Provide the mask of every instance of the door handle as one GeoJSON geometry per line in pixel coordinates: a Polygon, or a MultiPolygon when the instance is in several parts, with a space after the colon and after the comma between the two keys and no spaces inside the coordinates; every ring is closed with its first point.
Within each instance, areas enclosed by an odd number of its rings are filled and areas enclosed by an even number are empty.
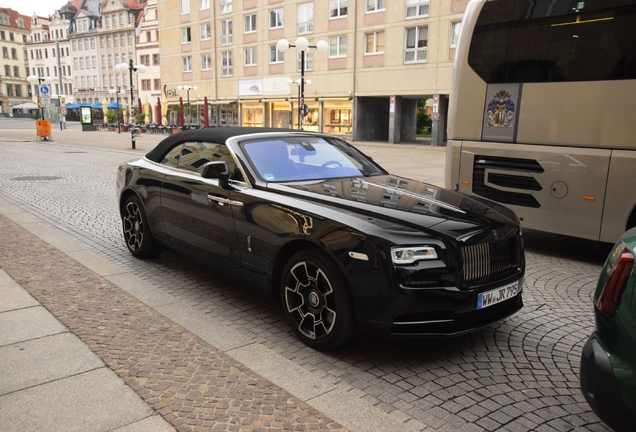
{"type": "Polygon", "coordinates": [[[220,205],[225,205],[225,204],[242,207],[243,203],[239,201],[231,200],[223,197],[219,197],[211,194],[208,194],[208,200],[217,202],[220,205]]]}

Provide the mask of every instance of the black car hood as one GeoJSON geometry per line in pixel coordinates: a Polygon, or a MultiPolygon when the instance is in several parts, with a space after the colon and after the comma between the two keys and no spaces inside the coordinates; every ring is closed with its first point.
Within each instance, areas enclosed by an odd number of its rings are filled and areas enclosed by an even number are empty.
{"type": "Polygon", "coordinates": [[[371,218],[385,221],[396,227],[400,226],[454,238],[460,241],[467,241],[477,234],[501,230],[502,235],[518,230],[519,224],[517,216],[510,209],[490,201],[466,195],[433,185],[418,181],[390,175],[369,177],[326,180],[298,183],[269,183],[266,189],[287,195],[293,195],[297,197],[346,210],[371,218]]]}

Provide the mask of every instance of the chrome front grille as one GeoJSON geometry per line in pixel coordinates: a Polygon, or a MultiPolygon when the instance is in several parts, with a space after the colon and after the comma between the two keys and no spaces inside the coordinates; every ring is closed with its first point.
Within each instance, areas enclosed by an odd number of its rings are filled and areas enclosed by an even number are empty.
{"type": "Polygon", "coordinates": [[[516,259],[515,238],[480,244],[465,247],[461,249],[463,262],[463,282],[465,286],[472,286],[488,282],[493,278],[507,272],[516,265],[516,259]]]}

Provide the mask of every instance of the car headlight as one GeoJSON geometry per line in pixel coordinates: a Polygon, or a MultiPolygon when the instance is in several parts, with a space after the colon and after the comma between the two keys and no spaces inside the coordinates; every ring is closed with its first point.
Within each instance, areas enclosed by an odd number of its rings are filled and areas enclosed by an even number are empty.
{"type": "Polygon", "coordinates": [[[393,263],[400,265],[413,263],[420,260],[437,259],[437,254],[434,248],[430,246],[410,246],[408,247],[395,247],[391,248],[391,255],[393,263]]]}

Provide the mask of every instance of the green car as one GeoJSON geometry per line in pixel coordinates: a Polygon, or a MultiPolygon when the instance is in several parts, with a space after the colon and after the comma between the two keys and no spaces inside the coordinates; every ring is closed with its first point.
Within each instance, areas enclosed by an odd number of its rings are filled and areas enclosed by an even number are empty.
{"type": "Polygon", "coordinates": [[[632,228],[623,234],[606,260],[597,285],[594,300],[595,319],[596,327],[583,349],[580,368],[581,390],[590,406],[603,421],[617,431],[636,431],[636,272],[634,272],[634,262],[636,246],[636,228],[632,228]]]}

